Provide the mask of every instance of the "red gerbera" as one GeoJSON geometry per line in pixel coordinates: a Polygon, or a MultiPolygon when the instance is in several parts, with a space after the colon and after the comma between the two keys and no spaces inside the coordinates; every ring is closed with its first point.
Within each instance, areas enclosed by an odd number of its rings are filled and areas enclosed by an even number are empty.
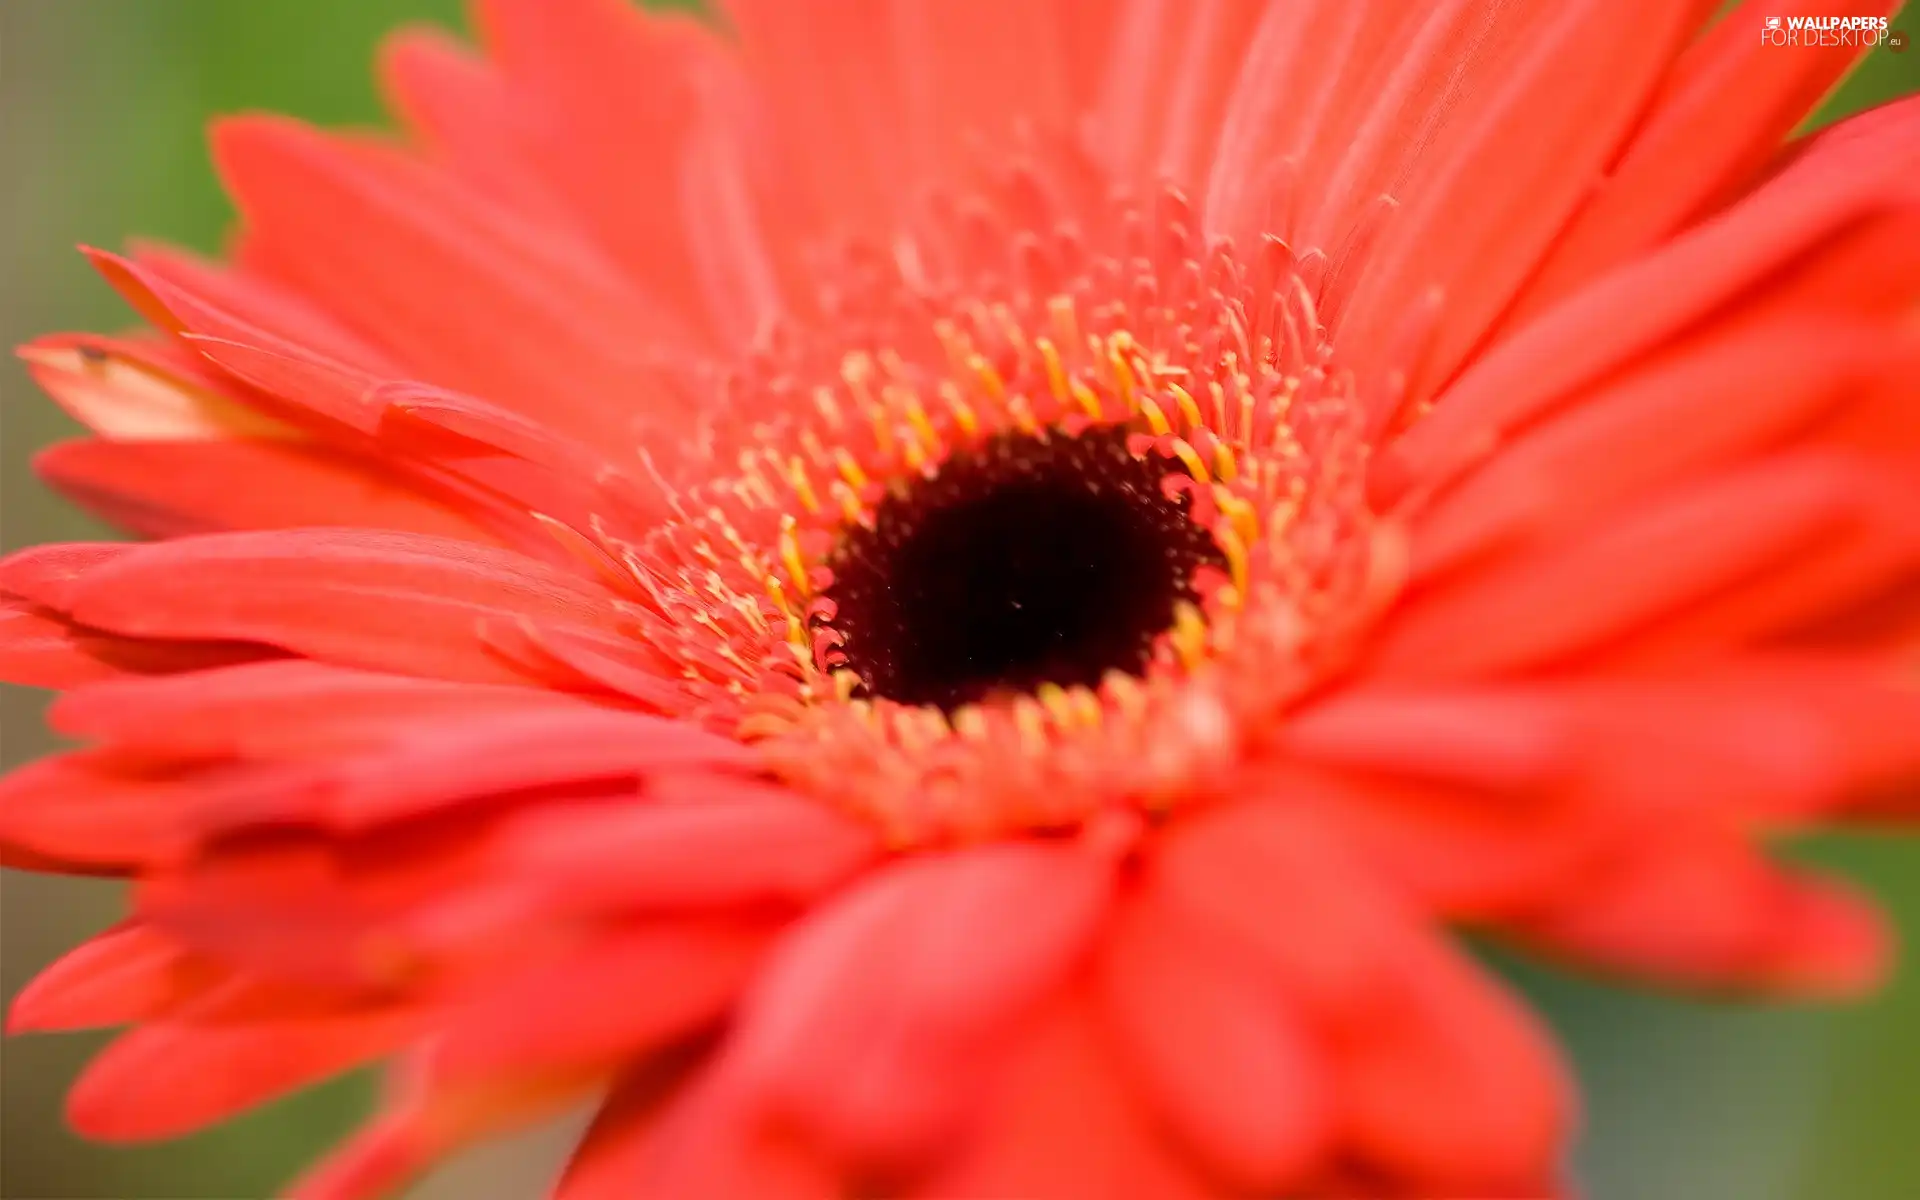
{"type": "Polygon", "coordinates": [[[246,117],[215,129],[216,158],[245,223],[230,266],[153,249],[94,261],[154,327],[144,335],[50,337],[24,351],[39,381],[98,434],[40,460],[51,481],[156,543],[42,546],[0,564],[0,667],[65,692],[50,721],[86,744],[0,784],[0,839],[13,863],[135,879],[132,916],[44,974],[13,1009],[18,1030],[132,1022],[74,1088],[73,1123],[103,1139],[171,1135],[361,1062],[397,1054],[397,1089],[382,1116],[296,1190],[313,1199],[375,1196],[459,1144],[606,1091],[558,1197],[1538,1195],[1555,1191],[1573,1100],[1547,1040],[1442,932],[1466,923],[1567,958],[1689,985],[1840,993],[1876,976],[1883,936],[1871,907],[1763,857],[1766,834],[1879,812],[1920,767],[1911,656],[1919,623],[1920,102],[1779,146],[1858,49],[1767,46],[1758,15],[1861,7],[1775,0],[1708,23],[1717,0],[732,2],[724,28],[599,0],[480,0],[484,58],[427,32],[397,37],[384,60],[405,143],[246,117]]]}

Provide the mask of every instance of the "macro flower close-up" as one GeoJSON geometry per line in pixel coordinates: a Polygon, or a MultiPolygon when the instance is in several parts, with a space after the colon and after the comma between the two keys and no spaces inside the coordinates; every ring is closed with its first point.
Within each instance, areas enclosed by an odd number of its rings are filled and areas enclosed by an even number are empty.
{"type": "Polygon", "coordinates": [[[0,779],[0,863],[127,882],[124,918],[51,965],[12,1001],[12,1034],[125,1026],[70,1085],[65,1119],[108,1143],[181,1136],[355,1068],[383,1067],[379,1110],[285,1188],[301,1200],[380,1200],[460,1151],[586,1106],[594,1116],[551,1189],[556,1200],[1576,1197],[1582,1089],[1549,1028],[1486,954],[1698,995],[1819,1002],[1870,994],[1898,969],[1889,922],[1861,888],[1780,854],[1781,840],[1827,829],[1901,830],[1920,801],[1920,96],[1805,131],[1803,122],[1890,27],[1888,2],[1649,0],[727,0],[705,13],[651,11],[622,0],[473,0],[470,38],[417,25],[390,34],[377,59],[390,125],[338,130],[256,112],[212,125],[211,159],[238,217],[218,258],[147,242],[84,254],[141,322],[117,333],[46,333],[18,350],[32,380],[87,432],[34,458],[42,480],[131,539],[31,544],[0,560],[0,678],[57,692],[44,720],[68,744],[0,779]]]}

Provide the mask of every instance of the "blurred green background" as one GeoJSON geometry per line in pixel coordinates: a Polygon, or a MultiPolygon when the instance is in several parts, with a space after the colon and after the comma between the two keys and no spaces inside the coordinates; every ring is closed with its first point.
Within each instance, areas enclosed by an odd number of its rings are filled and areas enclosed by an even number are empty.
{"type": "MultiPolygon", "coordinates": [[[[71,250],[77,242],[116,246],[134,233],[216,250],[230,215],[204,159],[200,129],[208,115],[246,109],[283,110],[326,123],[379,120],[368,57],[381,32],[410,19],[460,24],[458,0],[0,0],[0,343],[15,344],[43,331],[124,326],[130,317],[71,250]]],[[[1920,963],[1873,1003],[1840,1011],[1718,1007],[1613,991],[1507,966],[1567,1039],[1587,1089],[1589,1130],[1575,1167],[1590,1196],[1603,1200],[1914,1200],[1920,1190],[1920,963]]],[[[11,1200],[265,1197],[349,1126],[373,1093],[365,1078],[295,1097],[200,1138],[156,1147],[100,1147],[67,1134],[60,1119],[62,1091],[105,1034],[0,1043],[0,1196],[11,1200]]],[[[76,432],[11,363],[0,370],[0,547],[107,534],[37,487],[26,465],[33,449],[76,432]]],[[[119,896],[111,885],[0,873],[0,995],[9,998],[65,948],[113,920],[119,896]]],[[[536,1195],[572,1132],[562,1128],[489,1149],[430,1180],[416,1192],[424,1200],[509,1200],[536,1195]]],[[[1844,868],[1888,900],[1910,940],[1920,928],[1920,845],[1833,841],[1805,848],[1808,856],[1844,868]]],[[[1821,121],[1920,86],[1920,52],[1876,55],[1821,114],[1821,121]]],[[[53,748],[38,722],[44,696],[0,689],[0,765],[18,764],[53,748]]]]}

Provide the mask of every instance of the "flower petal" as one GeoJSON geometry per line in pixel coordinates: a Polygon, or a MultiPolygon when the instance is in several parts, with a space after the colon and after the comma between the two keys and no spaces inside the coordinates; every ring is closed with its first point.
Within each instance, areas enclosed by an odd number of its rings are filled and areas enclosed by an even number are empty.
{"type": "Polygon", "coordinates": [[[1785,54],[1759,36],[1763,17],[1886,15],[1899,7],[1899,0],[1748,0],[1708,29],[1676,62],[1622,156],[1562,235],[1517,305],[1512,319],[1519,321],[1620,260],[1646,249],[1754,175],[1822,98],[1866,52],[1865,45],[1802,45],[1785,54]]]}
{"type": "Polygon", "coordinates": [[[1822,997],[1855,996],[1879,985],[1891,954],[1889,931],[1876,906],[1839,882],[1789,873],[1772,865],[1727,834],[1670,833],[1658,843],[1630,852],[1570,883],[1563,896],[1531,913],[1517,914],[1511,926],[1525,940],[1582,963],[1672,984],[1822,997]]]}
{"type": "Polygon", "coordinates": [[[592,1077],[572,1074],[516,1079],[489,1088],[450,1087],[437,1076],[430,1050],[403,1059],[390,1075],[392,1093],[380,1114],[287,1191],[288,1200],[375,1200],[396,1194],[409,1180],[468,1143],[555,1115],[585,1098],[598,1081],[592,1077]]]}
{"type": "Polygon", "coordinates": [[[741,67],[712,27],[689,13],[653,12],[614,0],[482,0],[476,16],[500,73],[518,105],[516,131],[532,162],[531,173],[562,195],[572,214],[610,259],[720,341],[746,341],[762,329],[766,305],[740,307],[737,296],[706,287],[736,267],[765,275],[772,269],[766,263],[726,264],[700,260],[716,243],[689,235],[701,227],[701,213],[691,207],[684,180],[691,160],[720,142],[740,142],[743,122],[720,120],[743,107],[741,67]]]}
{"type": "Polygon", "coordinates": [[[193,977],[185,950],[147,926],[128,922],[89,939],[46,968],[15,996],[7,1014],[6,1031],[10,1034],[78,1029],[152,1019],[166,1012],[207,980],[193,977]]]}
{"type": "Polygon", "coordinates": [[[1175,1136],[1232,1190],[1264,1194],[1286,1193],[1299,1187],[1330,1146],[1336,1102],[1314,1035],[1271,979],[1236,965],[1233,955],[1216,941],[1210,946],[1168,908],[1141,900],[1125,907],[1104,950],[1100,975],[1102,1007],[1120,1059],[1148,1105],[1175,1136]]]}
{"type": "Polygon", "coordinates": [[[156,353],[137,343],[71,335],[38,339],[18,351],[35,382],[76,419],[103,436],[144,441],[195,440],[234,436],[289,436],[293,431],[200,381],[161,367],[156,353]]]}
{"type": "Polygon", "coordinates": [[[1348,1135],[1363,1159],[1418,1182],[1421,1190],[1444,1195],[1538,1195],[1552,1187],[1575,1105],[1570,1084],[1546,1034],[1528,1012],[1450,951],[1436,943],[1423,943],[1419,956],[1403,964],[1391,1017],[1347,1048],[1341,1076],[1348,1135]]]}
{"type": "Polygon", "coordinates": [[[1202,1200],[1215,1194],[1149,1123],[1119,1070],[1084,1001],[1075,997],[1043,1018],[1012,1062],[1003,1085],[1005,1098],[992,1106],[984,1127],[951,1165],[913,1195],[931,1200],[959,1197],[1018,1196],[1026,1200],[1076,1200],[1090,1196],[1125,1196],[1133,1200],[1202,1200]]]}
{"type": "Polygon", "coordinates": [[[153,775],[152,771],[97,752],[83,750],[47,757],[16,770],[0,780],[0,841],[57,859],[115,870],[175,859],[191,847],[191,829],[185,815],[192,789],[153,775]]]}
{"type": "Polygon", "coordinates": [[[401,530],[498,546],[500,539],[480,524],[367,460],[289,441],[231,438],[153,442],[125,440],[80,440],[61,443],[34,456],[35,470],[67,495],[125,528],[153,538],[229,530],[345,526],[401,530]]]}
{"type": "MultiPolygon", "coordinates": [[[[1892,516],[1915,503],[1909,488],[1836,456],[1804,452],[1672,489],[1575,538],[1508,556],[1406,603],[1374,646],[1374,669],[1388,675],[1433,678],[1520,672],[1564,662],[1742,584],[1786,589],[1785,602],[1793,603],[1828,581],[1767,571],[1830,540],[1867,532],[1871,549],[1885,548],[1868,580],[1848,578],[1852,598],[1920,555],[1920,538],[1892,516]]],[[[1698,630],[1700,641],[1717,637],[1711,626],[1698,630]]],[[[1826,593],[1814,590],[1812,598],[1831,603],[1826,593]]],[[[1727,641],[1746,632],[1735,625],[1727,641]]]]}
{"type": "Polygon", "coordinates": [[[785,1132],[767,1127],[738,1094],[723,1069],[694,1072],[668,1055],[666,1062],[649,1061],[616,1087],[608,1103],[584,1139],[554,1195],[554,1200],[631,1200],[635,1197],[699,1197],[703,1200],[839,1200],[846,1195],[843,1180],[830,1161],[785,1132]]]}
{"type": "Polygon", "coordinates": [[[585,711],[588,703],[576,697],[529,688],[450,682],[351,669],[305,660],[277,660],[157,677],[115,680],[75,689],[57,700],[48,715],[51,727],[72,737],[111,743],[118,749],[188,760],[203,758],[299,759],[327,757],[407,742],[412,724],[481,719],[504,712],[585,711]]]}
{"type": "Polygon", "coordinates": [[[75,624],[51,611],[21,599],[0,595],[0,680],[31,687],[65,689],[97,681],[218,666],[262,658],[261,648],[235,644],[192,642],[157,643],[119,637],[75,624]]]}
{"type": "Polygon", "coordinates": [[[881,852],[873,829],[838,813],[820,802],[767,785],[716,776],[679,776],[655,781],[644,804],[625,806],[544,807],[508,823],[503,868],[551,893],[549,902],[561,911],[693,909],[807,901],[844,879],[881,852]]]}
{"type": "Polygon", "coordinates": [[[625,416],[608,398],[647,396],[648,354],[633,349],[637,340],[686,345],[686,326],[599,263],[588,247],[555,230],[538,228],[433,170],[378,147],[331,138],[289,121],[243,117],[215,128],[215,155],[227,186],[251,227],[250,255],[377,338],[413,371],[435,383],[492,397],[585,436],[619,439],[625,416]]]}
{"type": "Polygon", "coordinates": [[[1819,417],[1858,395],[1876,378],[1897,378],[1920,364],[1920,358],[1900,352],[1877,327],[1797,316],[1739,322],[1678,346],[1606,384],[1603,391],[1520,433],[1482,467],[1445,492],[1413,520],[1413,579],[1417,582],[1475,555],[1514,541],[1547,541],[1662,484],[1694,476],[1805,434],[1819,417]]]}
{"type": "MultiPolygon", "coordinates": [[[[506,794],[542,787],[644,778],[650,774],[695,770],[749,769],[757,762],[745,747],[686,723],[612,709],[533,708],[417,723],[407,739],[380,753],[315,766],[311,782],[321,794],[317,812],[324,823],[346,833],[438,811],[459,800],[506,794]]],[[[287,791],[297,791],[297,782],[288,780],[287,791]]]]}
{"type": "Polygon", "coordinates": [[[1170,829],[1150,863],[1146,886],[1154,897],[1214,932],[1315,1012],[1363,1020],[1372,1012],[1368,1005],[1389,976],[1383,964],[1404,955],[1402,947],[1412,936],[1404,915],[1321,829],[1289,809],[1282,800],[1258,800],[1220,807],[1170,829]],[[1271,913],[1314,913],[1310,930],[1271,919],[1271,913]]]}
{"type": "Polygon", "coordinates": [[[512,552],[446,539],[384,531],[312,529],[210,535],[129,549],[113,563],[89,571],[61,593],[74,619],[121,633],[160,638],[220,639],[263,643],[346,665],[481,682],[515,681],[518,677],[486,649],[481,633],[483,622],[531,619],[614,631],[619,623],[610,595],[591,584],[512,552]]]}
{"type": "MultiPolygon", "coordinates": [[[[1431,411],[1385,448],[1369,482],[1377,503],[1387,504],[1416,485],[1433,488],[1480,459],[1499,436],[1714,313],[1751,300],[1771,276],[1795,288],[1791,269],[1817,262],[1874,215],[1903,206],[1899,190],[1913,175],[1900,149],[1914,141],[1906,127],[1920,120],[1920,101],[1906,101],[1822,133],[1793,164],[1747,198],[1645,257],[1611,273],[1489,349],[1431,411]]],[[[1883,255],[1880,266],[1909,298],[1920,277],[1906,275],[1911,265],[1883,255]]],[[[1843,278],[1847,292],[1863,292],[1878,273],[1854,270],[1843,278]]]]}
{"type": "Polygon", "coordinates": [[[518,134],[526,117],[498,68],[438,28],[406,27],[389,36],[380,47],[379,75],[391,108],[408,130],[441,162],[484,193],[505,199],[516,211],[542,215],[555,224],[570,218],[554,188],[529,162],[518,134]]]}
{"type": "Polygon", "coordinates": [[[76,1130],[98,1140],[123,1142],[175,1137],[386,1055],[419,1035],[424,1027],[420,1012],[392,1010],[337,1016],[264,1021],[228,1026],[170,1022],[143,1025],[119,1037],[87,1067],[69,1094],[68,1117],[76,1130]]]}
{"type": "Polygon", "coordinates": [[[739,1071],[774,1104],[844,1157],[882,1169],[908,1167],[948,1142],[969,1115],[1000,1040],[1059,984],[1086,948],[1106,905],[1113,865],[1085,847],[1009,843],[897,862],[806,921],[786,939],[746,1003],[733,1049],[739,1071]]]}
{"type": "Polygon", "coordinates": [[[1538,1195],[1550,1182],[1573,1101],[1547,1041],[1528,1016],[1425,930],[1416,912],[1330,836],[1308,797],[1279,796],[1205,813],[1172,832],[1143,880],[1149,901],[1183,917],[1190,944],[1211,944],[1236,955],[1250,978],[1266,978],[1323,1030],[1336,1058],[1329,1064],[1340,1106],[1340,1135],[1364,1160],[1417,1181],[1422,1190],[1451,1195],[1538,1195]],[[1311,914],[1311,925],[1272,919],[1275,913],[1311,914]]]}
{"type": "Polygon", "coordinates": [[[1437,128],[1412,141],[1424,156],[1395,191],[1405,206],[1362,260],[1351,265],[1351,290],[1330,318],[1345,353],[1363,357],[1382,351],[1396,334],[1407,298],[1438,286],[1446,299],[1425,360],[1415,368],[1414,396],[1424,396],[1451,377],[1504,310],[1633,128],[1670,59],[1716,5],[1708,0],[1567,0],[1561,4],[1525,6],[1503,23],[1511,52],[1488,54],[1484,89],[1462,91],[1437,128]],[[1552,14],[1529,25],[1529,13],[1552,14]]]}
{"type": "Polygon", "coordinates": [[[435,1051],[435,1075],[448,1088],[517,1074],[538,1075],[577,1067],[615,1069],[720,1019],[749,981],[771,941],[766,925],[742,919],[663,923],[611,931],[556,959],[542,960],[515,977],[488,979],[471,999],[446,1012],[435,1051]],[[528,1020],[534,1013],[565,1013],[564,1022],[528,1020]]]}

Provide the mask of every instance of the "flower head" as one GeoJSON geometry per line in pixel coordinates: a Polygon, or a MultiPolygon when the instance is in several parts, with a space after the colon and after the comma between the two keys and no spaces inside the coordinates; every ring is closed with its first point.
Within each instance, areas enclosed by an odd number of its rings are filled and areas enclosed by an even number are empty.
{"type": "Polygon", "coordinates": [[[131,877],[131,916],[51,969],[14,1006],[16,1029],[132,1023],[74,1088],[73,1122],[106,1139],[172,1135],[364,1061],[394,1059],[391,1102],[297,1190],[313,1200],[378,1196],[464,1142],[603,1096],[559,1197],[1537,1195],[1555,1193],[1575,1105],[1548,1039],[1446,934],[1465,924],[1566,959],[1688,986],[1826,994],[1871,983],[1884,953],[1872,908],[1764,857],[1767,834],[1891,812],[1920,765],[1916,652],[1920,107],[1908,101],[1782,145],[1854,49],[1756,50],[1757,10],[1690,1],[1151,3],[737,0],[722,23],[645,14],[620,0],[479,0],[483,56],[428,32],[395,37],[383,67],[406,137],[340,136],[261,116],[218,125],[214,152],[244,226],[226,265],[154,249],[93,260],[152,326],[130,337],[53,336],[23,351],[41,384],[95,433],[42,457],[49,480],[153,542],[35,547],[0,563],[0,669],[63,690],[50,722],[86,744],[0,782],[0,852],[17,865],[131,877]]]}

